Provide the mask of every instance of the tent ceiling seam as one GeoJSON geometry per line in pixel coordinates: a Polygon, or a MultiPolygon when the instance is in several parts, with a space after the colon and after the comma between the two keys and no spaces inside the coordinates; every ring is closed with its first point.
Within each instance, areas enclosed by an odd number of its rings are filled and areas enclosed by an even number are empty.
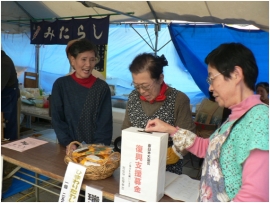
{"type": "Polygon", "coordinates": [[[95,8],[93,6],[92,9],[93,9],[95,13],[99,15],[99,14],[95,8]]]}
{"type": "MultiPolygon", "coordinates": [[[[116,13],[113,13],[109,14],[103,14],[91,15],[75,16],[57,17],[59,18],[33,18],[34,21],[43,20],[41,21],[45,20],[49,20],[64,19],[71,18],[69,19],[75,18],[73,19],[80,18],[96,17],[106,16],[113,15],[122,15],[117,13],[116,13]]],[[[19,20],[1,20],[1,22],[9,23],[10,22],[16,22],[27,21],[31,21],[28,19],[21,19],[19,20]]],[[[134,12],[129,12],[126,14],[134,14],[134,12]]]]}
{"type": "Polygon", "coordinates": [[[148,1],[146,1],[152,13],[157,24],[158,24],[158,19],[156,14],[150,2],[148,1]]]}
{"type": "Polygon", "coordinates": [[[136,16],[133,16],[117,10],[113,9],[103,6],[97,4],[92,2],[86,1],[81,1],[78,3],[82,3],[85,7],[95,7],[110,11],[115,12],[119,14],[125,15],[129,17],[138,19],[138,20],[147,22],[156,24],[154,22],[140,18],[136,16]]]}
{"type": "Polygon", "coordinates": [[[216,22],[215,21],[212,15],[207,2],[205,1],[204,0],[205,5],[210,16],[212,20],[212,22],[216,22]]]}
{"type": "Polygon", "coordinates": [[[23,6],[20,5],[22,4],[20,4],[16,1],[14,1],[17,6],[21,9],[32,19],[33,19],[35,18],[31,15],[30,14],[30,13],[25,10],[23,6]]]}

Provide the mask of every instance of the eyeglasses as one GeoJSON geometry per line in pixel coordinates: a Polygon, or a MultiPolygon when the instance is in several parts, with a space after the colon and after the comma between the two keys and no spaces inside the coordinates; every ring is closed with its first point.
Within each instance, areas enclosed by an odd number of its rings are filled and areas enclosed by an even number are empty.
{"type": "Polygon", "coordinates": [[[208,76],[206,80],[209,85],[212,85],[214,79],[222,73],[219,73],[217,74],[212,77],[210,77],[208,76]]]}
{"type": "Polygon", "coordinates": [[[143,91],[147,91],[151,90],[152,86],[153,86],[154,82],[150,85],[144,85],[146,84],[136,85],[135,83],[131,83],[131,86],[135,86],[133,87],[138,91],[140,91],[141,88],[143,91]]]}

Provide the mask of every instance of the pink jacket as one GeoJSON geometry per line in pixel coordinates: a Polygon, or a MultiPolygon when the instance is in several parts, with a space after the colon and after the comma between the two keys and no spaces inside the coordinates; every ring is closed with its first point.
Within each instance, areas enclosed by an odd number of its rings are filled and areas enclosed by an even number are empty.
{"type": "MultiPolygon", "coordinates": [[[[256,202],[269,201],[269,151],[264,151],[257,149],[252,150],[249,156],[244,163],[243,167],[242,182],[242,186],[238,193],[232,201],[252,202],[256,202]],[[267,176],[264,175],[267,174],[267,176]]],[[[246,101],[232,107],[231,108],[232,112],[230,116],[229,115],[229,120],[234,120],[238,118],[246,111],[245,107],[247,107],[254,103],[258,103],[259,97],[260,96],[254,95],[246,101]]],[[[192,146],[186,149],[195,155],[202,158],[205,157],[206,151],[208,147],[209,143],[209,139],[204,139],[197,136],[192,146]]]]}

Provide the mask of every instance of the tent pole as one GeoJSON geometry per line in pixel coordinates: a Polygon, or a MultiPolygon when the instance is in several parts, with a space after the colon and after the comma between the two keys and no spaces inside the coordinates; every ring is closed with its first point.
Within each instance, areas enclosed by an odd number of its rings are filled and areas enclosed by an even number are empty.
{"type": "Polygon", "coordinates": [[[160,24],[155,24],[155,34],[156,38],[154,51],[155,57],[157,54],[158,40],[158,31],[160,31],[160,24]]]}
{"type": "Polygon", "coordinates": [[[40,45],[36,44],[38,45],[35,45],[35,71],[38,75],[38,84],[39,82],[38,87],[40,87],[39,72],[39,55],[40,45]]]}
{"type": "Polygon", "coordinates": [[[103,6],[97,4],[89,1],[80,1],[80,3],[81,3],[86,7],[95,7],[99,8],[113,12],[118,13],[116,14],[120,14],[133,18],[138,19],[138,20],[147,22],[152,24],[156,24],[155,23],[149,20],[142,19],[138,17],[130,15],[126,13],[116,10],[103,6]]]}
{"type": "Polygon", "coordinates": [[[155,42],[154,53],[156,57],[157,55],[158,39],[158,31],[160,31],[160,25],[158,21],[158,18],[154,9],[152,6],[151,2],[149,1],[147,1],[147,3],[154,17],[156,22],[155,26],[154,30],[155,28],[155,34],[156,38],[155,42]]]}
{"type": "Polygon", "coordinates": [[[138,31],[131,25],[133,24],[130,24],[130,27],[142,38],[153,51],[154,51],[154,47],[153,47],[144,39],[142,35],[140,35],[138,31]]]}
{"type": "Polygon", "coordinates": [[[169,41],[162,46],[162,47],[157,50],[158,51],[159,51],[164,47],[170,42],[173,40],[169,40],[169,41]]]}

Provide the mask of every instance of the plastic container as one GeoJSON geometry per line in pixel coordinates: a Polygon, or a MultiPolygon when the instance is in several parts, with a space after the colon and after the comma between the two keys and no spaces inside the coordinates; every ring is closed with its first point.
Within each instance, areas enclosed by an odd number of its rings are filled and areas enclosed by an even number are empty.
{"type": "Polygon", "coordinates": [[[44,103],[43,99],[35,99],[34,103],[35,101],[35,106],[41,108],[43,108],[44,103]]]}

